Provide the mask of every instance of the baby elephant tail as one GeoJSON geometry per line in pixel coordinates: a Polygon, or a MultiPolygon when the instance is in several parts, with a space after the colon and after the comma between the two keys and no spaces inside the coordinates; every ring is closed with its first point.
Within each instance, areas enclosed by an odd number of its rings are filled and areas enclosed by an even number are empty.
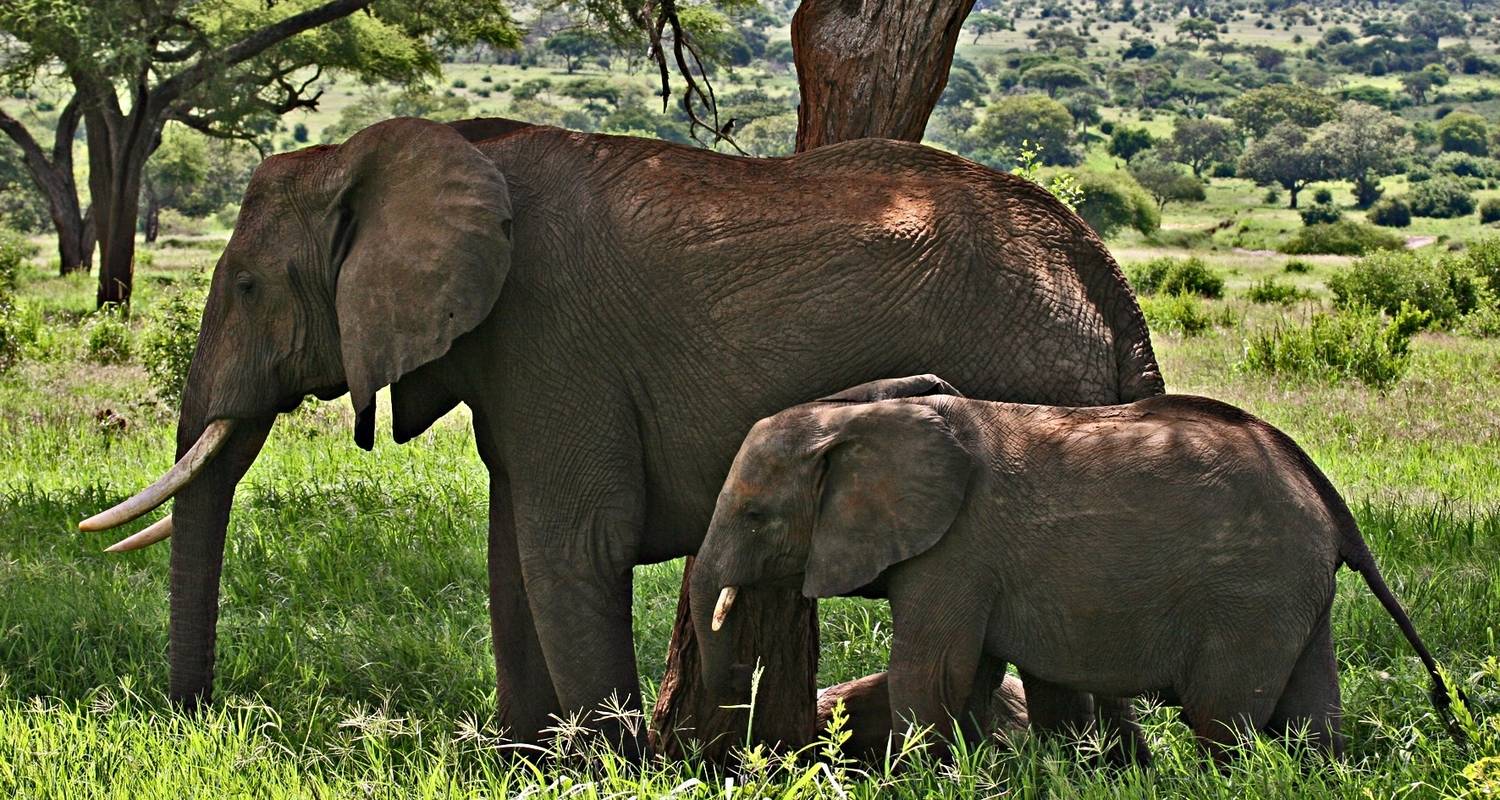
{"type": "MultiPolygon", "coordinates": [[[[1361,575],[1368,587],[1396,623],[1430,675],[1433,684],[1429,696],[1434,707],[1448,722],[1448,726],[1456,738],[1464,738],[1449,710],[1453,695],[1434,658],[1417,632],[1408,614],[1386,584],[1348,506],[1323,473],[1305,452],[1288,437],[1277,431],[1290,452],[1299,460],[1340,530],[1339,554],[1344,565],[1361,575]]],[[[1468,699],[1461,690],[1457,690],[1458,698],[1467,705],[1468,699]]]]}
{"type": "MultiPolygon", "coordinates": [[[[1424,665],[1433,681],[1430,697],[1431,701],[1440,714],[1447,716],[1452,698],[1449,687],[1438,669],[1438,665],[1420,637],[1406,612],[1387,586],[1358,530],[1354,529],[1351,537],[1349,532],[1344,533],[1346,542],[1351,538],[1356,539],[1359,549],[1357,553],[1342,552],[1344,563],[1363,577],[1367,585],[1401,630],[1405,637],[1424,665]]],[[[1459,690],[1459,698],[1467,703],[1467,697],[1459,690]]]]}

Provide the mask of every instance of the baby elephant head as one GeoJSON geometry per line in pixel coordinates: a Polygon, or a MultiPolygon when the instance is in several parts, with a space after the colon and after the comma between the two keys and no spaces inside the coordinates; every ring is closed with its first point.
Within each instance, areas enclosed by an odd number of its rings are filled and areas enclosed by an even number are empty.
{"type": "Polygon", "coordinates": [[[886,568],[935,546],[960,511],[972,465],[971,457],[955,438],[945,418],[928,403],[894,400],[874,403],[811,403],[757,422],[741,446],[719,496],[711,525],[694,566],[690,600],[710,687],[733,666],[717,662],[730,656],[724,635],[715,633],[724,625],[740,586],[798,582],[805,597],[824,597],[851,593],[875,580],[886,568]]]}

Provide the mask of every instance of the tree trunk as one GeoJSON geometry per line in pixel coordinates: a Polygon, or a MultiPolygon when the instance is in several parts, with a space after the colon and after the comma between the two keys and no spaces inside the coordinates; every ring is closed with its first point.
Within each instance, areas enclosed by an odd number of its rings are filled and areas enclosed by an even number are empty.
{"type": "Polygon", "coordinates": [[[106,110],[96,110],[89,113],[86,127],[90,166],[89,180],[100,252],[99,281],[96,300],[98,306],[129,303],[133,286],[133,262],[140,196],[145,164],[153,146],[160,123],[151,124],[135,110],[128,116],[106,110]]]}
{"type": "Polygon", "coordinates": [[[803,0],[793,19],[791,33],[800,91],[797,148],[799,152],[846,140],[871,136],[919,142],[930,114],[945,86],[961,26],[975,0],[803,0]]]}
{"type": "Polygon", "coordinates": [[[0,110],[0,130],[13,140],[22,152],[23,161],[34,184],[47,199],[50,218],[58,237],[59,271],[62,276],[78,270],[88,271],[91,266],[93,242],[89,221],[81,211],[73,165],[73,143],[81,116],[80,99],[75,95],[63,108],[56,123],[52,150],[50,156],[20,122],[0,110]]]}
{"type": "MultiPolygon", "coordinates": [[[[845,140],[873,137],[920,141],[928,120],[946,84],[958,36],[975,0],[803,0],[793,20],[792,38],[801,96],[796,150],[801,152],[845,140]]],[[[775,658],[760,679],[752,739],[793,748],[806,744],[816,734],[816,685],[818,633],[815,605],[793,590],[744,592],[735,604],[734,649],[743,664],[775,658]]],[[[706,698],[688,598],[693,559],[688,559],[664,678],[653,715],[653,744],[667,756],[685,756],[691,740],[718,758],[746,740],[746,711],[721,709],[706,698]]]]}
{"type": "Polygon", "coordinates": [[[147,190],[147,206],[143,226],[144,242],[149,243],[154,243],[158,240],[160,220],[161,203],[154,191],[147,190]]]}

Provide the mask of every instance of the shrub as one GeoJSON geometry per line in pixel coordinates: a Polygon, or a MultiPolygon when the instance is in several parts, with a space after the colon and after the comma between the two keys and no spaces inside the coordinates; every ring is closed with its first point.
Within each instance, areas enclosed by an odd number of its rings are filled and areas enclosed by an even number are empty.
{"type": "Polygon", "coordinates": [[[1283,319],[1269,329],[1258,331],[1247,340],[1243,368],[1262,373],[1334,380],[1354,379],[1380,389],[1395,383],[1404,373],[1408,365],[1410,339],[1429,321],[1425,313],[1406,304],[1391,321],[1367,309],[1352,309],[1333,314],[1317,313],[1304,325],[1292,325],[1283,319]]]}
{"type": "Polygon", "coordinates": [[[1289,241],[1281,246],[1281,252],[1291,255],[1333,254],[1338,255],[1361,255],[1379,250],[1403,248],[1405,242],[1403,238],[1370,225],[1347,219],[1332,223],[1306,226],[1298,230],[1289,241]]]}
{"type": "Polygon", "coordinates": [[[1311,272],[1313,266],[1306,261],[1298,259],[1293,259],[1286,262],[1283,268],[1286,273],[1303,274],[1311,272]]]}
{"type": "Polygon", "coordinates": [[[1454,256],[1463,259],[1469,271],[1486,282],[1491,298],[1500,298],[1500,237],[1491,237],[1470,243],[1461,256],[1454,256]]]}
{"type": "Polygon", "coordinates": [[[1268,276],[1253,283],[1246,293],[1246,297],[1254,303],[1287,305],[1310,296],[1307,292],[1289,284],[1284,284],[1277,281],[1274,276],[1268,276]]]}
{"type": "Polygon", "coordinates": [[[1440,154],[1433,162],[1432,169],[1438,173],[1464,177],[1486,178],[1496,176],[1496,163],[1493,159],[1479,157],[1466,153],[1448,152],[1440,154]]]}
{"type": "Polygon", "coordinates": [[[107,365],[127,363],[131,354],[131,335],[123,313],[117,306],[109,305],[96,312],[88,328],[88,335],[86,345],[86,359],[94,363],[107,365]]]}
{"type": "Polygon", "coordinates": [[[184,285],[180,284],[168,295],[159,312],[144,337],[141,360],[159,397],[172,407],[179,403],[198,336],[204,297],[203,279],[195,276],[184,285]]]}
{"type": "Polygon", "coordinates": [[[1324,205],[1331,205],[1333,202],[1333,192],[1329,189],[1324,187],[1318,189],[1314,192],[1313,199],[1315,204],[1324,205]]]}
{"type": "Polygon", "coordinates": [[[1368,213],[1367,218],[1374,224],[1387,227],[1404,228],[1410,226],[1412,214],[1409,204],[1403,199],[1396,197],[1387,197],[1374,204],[1368,213]]]}
{"type": "Polygon", "coordinates": [[[1174,333],[1186,336],[1198,335],[1211,328],[1212,320],[1196,295],[1183,293],[1145,297],[1140,300],[1140,305],[1148,326],[1153,333],[1174,333]]]}
{"type": "Polygon", "coordinates": [[[16,288],[20,270],[24,263],[35,253],[35,247],[21,234],[0,225],[0,293],[8,293],[16,288]]]}
{"type": "Polygon", "coordinates": [[[1466,216],[1474,212],[1476,205],[1475,198],[1461,182],[1452,178],[1434,178],[1412,187],[1406,196],[1413,215],[1422,217],[1449,218],[1466,216]]]}
{"type": "Polygon", "coordinates": [[[1269,187],[1263,196],[1263,202],[1268,205],[1276,205],[1280,203],[1281,195],[1280,190],[1275,187],[1269,187]]]}
{"type": "Polygon", "coordinates": [[[1333,273],[1326,282],[1340,308],[1366,307],[1394,314],[1405,304],[1424,312],[1435,325],[1449,327],[1479,306],[1483,280],[1466,258],[1451,256],[1436,258],[1421,254],[1403,251],[1378,253],[1359,259],[1350,268],[1333,273]]]}
{"type": "Polygon", "coordinates": [[[1500,338],[1500,307],[1493,305],[1487,305],[1464,317],[1458,329],[1462,334],[1479,338],[1500,338]]]}
{"type": "Polygon", "coordinates": [[[1330,203],[1319,202],[1313,205],[1303,208],[1299,213],[1304,225],[1331,224],[1340,221],[1343,217],[1342,212],[1335,206],[1330,203]]]}
{"type": "Polygon", "coordinates": [[[1192,294],[1208,298],[1220,298],[1223,292],[1223,279],[1199,258],[1177,259],[1169,257],[1163,257],[1131,266],[1127,273],[1131,283],[1139,293],[1146,295],[1165,294],[1192,294]]]}
{"type": "Polygon", "coordinates": [[[1132,228],[1143,234],[1150,234],[1160,228],[1160,214],[1153,200],[1126,171],[1104,173],[1085,171],[1076,175],[1077,185],[1082,195],[1076,206],[1076,211],[1101,238],[1108,238],[1125,228],[1132,228]]]}
{"type": "Polygon", "coordinates": [[[1484,224],[1500,222],[1500,198],[1491,198],[1484,201],[1480,206],[1479,212],[1481,221],[1484,224]]]}

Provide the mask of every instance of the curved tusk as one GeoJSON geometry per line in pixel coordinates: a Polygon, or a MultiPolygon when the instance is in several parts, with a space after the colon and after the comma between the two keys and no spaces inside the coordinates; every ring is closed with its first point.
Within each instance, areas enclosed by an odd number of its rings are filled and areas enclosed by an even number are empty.
{"type": "Polygon", "coordinates": [[[218,419],[210,423],[198,440],[161,478],[133,497],[109,509],[79,523],[79,529],[88,532],[107,530],[131,521],[149,512],[169,499],[191,481],[211,461],[233,432],[234,420],[218,419]]]}
{"type": "Polygon", "coordinates": [[[713,631],[719,631],[722,627],[725,620],[735,600],[738,590],[735,586],[726,586],[721,591],[714,610],[711,627],[713,631]]]}
{"type": "Polygon", "coordinates": [[[146,528],[106,548],[105,552],[114,553],[124,552],[141,549],[164,540],[172,536],[174,532],[173,517],[169,514],[146,528]]]}

